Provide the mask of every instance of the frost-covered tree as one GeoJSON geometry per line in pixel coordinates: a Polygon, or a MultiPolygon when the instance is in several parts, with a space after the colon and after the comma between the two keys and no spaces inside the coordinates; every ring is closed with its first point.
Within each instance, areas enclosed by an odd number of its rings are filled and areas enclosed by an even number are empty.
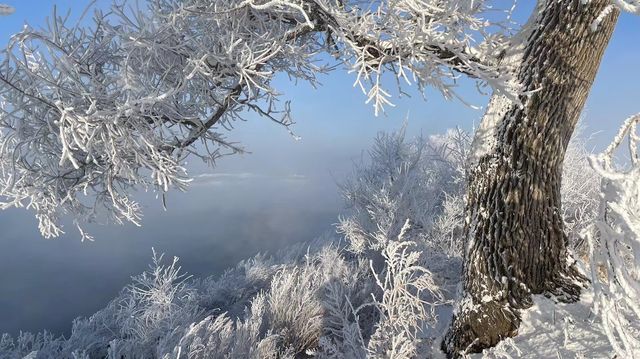
{"type": "MultiPolygon", "coordinates": [[[[567,147],[596,74],[601,59],[615,26],[620,9],[608,1],[539,1],[530,20],[512,40],[513,44],[503,55],[501,61],[509,64],[517,82],[527,94],[520,96],[521,104],[516,104],[501,95],[494,95],[472,145],[469,166],[465,238],[466,244],[464,279],[464,292],[443,345],[449,353],[476,351],[493,345],[503,338],[516,335],[520,319],[518,310],[530,306],[532,294],[548,293],[568,301],[578,300],[580,293],[580,283],[583,279],[568,256],[567,249],[568,240],[563,225],[561,206],[561,190],[562,164],[567,147]]],[[[625,9],[639,11],[638,4],[629,2],[625,9]]]]}
{"type": "Polygon", "coordinates": [[[146,10],[117,1],[109,12],[95,11],[91,25],[69,24],[68,18],[54,14],[45,30],[26,28],[11,39],[0,66],[0,183],[3,208],[25,206],[35,212],[42,234],[50,238],[61,234],[60,217],[67,213],[75,216],[77,225],[102,218],[139,223],[140,208],[130,195],[135,188],[150,188],[163,193],[173,188],[186,189],[190,178],[184,166],[188,157],[199,157],[211,162],[223,155],[242,151],[241,147],[226,139],[222,132],[250,111],[288,127],[292,124],[289,104],[280,105],[271,80],[278,73],[315,84],[317,74],[334,68],[320,64],[318,54],[328,52],[356,74],[356,82],[378,111],[390,103],[389,92],[380,85],[384,72],[392,72],[402,82],[435,87],[448,97],[455,96],[455,82],[462,73],[491,88],[495,93],[470,148],[466,172],[465,260],[463,295],[442,347],[452,356],[493,346],[501,339],[517,334],[519,310],[530,305],[532,293],[551,293],[572,301],[579,297],[581,277],[568,258],[560,198],[563,157],[621,9],[640,14],[638,0],[539,0],[530,20],[514,35],[506,18],[503,23],[488,15],[491,1],[395,0],[366,1],[324,0],[148,0],[146,10]]]}

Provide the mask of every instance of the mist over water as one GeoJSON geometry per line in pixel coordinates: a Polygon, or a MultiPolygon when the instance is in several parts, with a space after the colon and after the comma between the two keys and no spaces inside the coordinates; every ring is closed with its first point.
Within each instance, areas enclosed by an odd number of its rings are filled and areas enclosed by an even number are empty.
{"type": "Polygon", "coordinates": [[[82,243],[73,226],[66,224],[67,234],[57,239],[47,240],[39,236],[36,221],[31,212],[20,210],[3,211],[0,216],[0,333],[5,332],[15,335],[21,331],[40,331],[47,329],[56,334],[70,334],[72,320],[78,316],[88,316],[106,305],[130,281],[130,277],[143,271],[151,261],[152,247],[159,253],[165,253],[167,258],[178,256],[183,270],[195,276],[218,275],[241,260],[262,252],[273,252],[292,243],[309,241],[327,231],[334,231],[332,224],[337,221],[341,201],[337,193],[335,181],[325,185],[298,175],[283,178],[245,174],[198,177],[188,193],[171,193],[168,198],[168,210],[163,212],[160,201],[147,193],[137,197],[145,206],[145,215],[142,228],[129,225],[90,226],[90,230],[96,241],[82,243]]]}

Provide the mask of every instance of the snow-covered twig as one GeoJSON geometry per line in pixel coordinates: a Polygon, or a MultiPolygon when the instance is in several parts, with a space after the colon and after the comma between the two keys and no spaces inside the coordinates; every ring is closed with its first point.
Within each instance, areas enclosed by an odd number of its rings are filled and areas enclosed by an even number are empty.
{"type": "Polygon", "coordinates": [[[640,319],[640,159],[640,137],[637,132],[640,122],[640,113],[627,119],[609,147],[601,154],[590,158],[591,164],[601,177],[601,200],[599,216],[592,231],[588,235],[590,246],[592,280],[595,293],[595,309],[602,319],[605,330],[615,351],[623,358],[640,358],[640,335],[630,323],[637,323],[640,319]],[[623,149],[624,142],[627,142],[627,166],[616,164],[615,157],[617,151],[623,149]]]}

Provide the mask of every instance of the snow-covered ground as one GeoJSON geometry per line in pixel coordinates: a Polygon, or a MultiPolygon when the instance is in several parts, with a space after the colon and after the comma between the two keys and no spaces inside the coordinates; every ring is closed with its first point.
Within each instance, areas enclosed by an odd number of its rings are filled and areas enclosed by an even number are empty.
{"type": "Polygon", "coordinates": [[[593,296],[591,290],[586,290],[582,297],[580,302],[568,304],[558,302],[544,296],[534,296],[534,306],[522,312],[522,322],[517,336],[512,339],[505,340],[496,347],[485,351],[484,353],[471,355],[470,358],[591,358],[614,358],[613,350],[599,320],[592,312],[592,306],[593,296]]]}
{"type": "MultiPolygon", "coordinates": [[[[533,297],[534,306],[522,311],[522,321],[517,337],[505,339],[495,347],[476,354],[468,355],[468,359],[498,359],[521,358],[538,359],[542,358],[567,359],[607,359],[616,358],[614,351],[605,333],[600,320],[593,312],[593,293],[591,288],[585,290],[579,302],[573,303],[566,303],[558,302],[552,298],[539,295],[533,297]]],[[[437,340],[431,350],[430,356],[435,359],[446,359],[445,355],[440,350],[437,340]]],[[[443,315],[443,323],[446,323],[446,316],[451,316],[451,306],[440,309],[439,314],[443,315]]],[[[636,323],[639,329],[640,323],[636,323]]]]}

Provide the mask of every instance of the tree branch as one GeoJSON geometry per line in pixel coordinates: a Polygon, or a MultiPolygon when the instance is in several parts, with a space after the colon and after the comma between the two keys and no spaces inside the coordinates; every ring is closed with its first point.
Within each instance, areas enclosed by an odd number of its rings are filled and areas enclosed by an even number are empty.
{"type": "MultiPolygon", "coordinates": [[[[392,48],[386,47],[369,38],[353,33],[345,34],[356,44],[364,49],[370,57],[373,69],[380,65],[392,62],[397,58],[415,51],[415,49],[421,49],[434,55],[445,63],[453,70],[476,79],[478,75],[472,71],[471,63],[484,67],[488,66],[482,60],[475,56],[470,56],[465,59],[462,58],[449,49],[438,46],[416,42],[403,49],[392,48]]],[[[309,9],[310,17],[323,31],[327,31],[329,34],[337,32],[344,31],[345,27],[340,25],[337,19],[326,11],[314,0],[303,0],[309,9]]]]}

